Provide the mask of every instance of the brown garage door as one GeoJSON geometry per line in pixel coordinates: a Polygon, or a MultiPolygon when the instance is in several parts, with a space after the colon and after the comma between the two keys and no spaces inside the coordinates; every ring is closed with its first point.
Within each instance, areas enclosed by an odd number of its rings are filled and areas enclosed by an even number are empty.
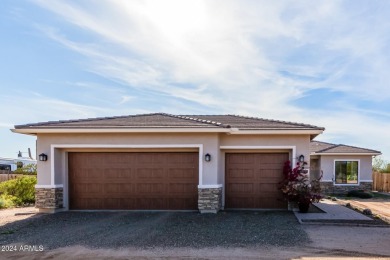
{"type": "Polygon", "coordinates": [[[68,159],[69,167],[69,197],[70,209],[154,209],[158,210],[171,209],[197,209],[198,161],[198,153],[69,153],[68,159]]]}
{"type": "Polygon", "coordinates": [[[272,208],[287,208],[287,203],[283,200],[281,192],[278,189],[279,183],[283,178],[283,168],[284,162],[288,160],[290,156],[286,153],[275,154],[255,153],[228,153],[226,156],[226,174],[225,183],[226,187],[225,200],[225,208],[272,208]]]}

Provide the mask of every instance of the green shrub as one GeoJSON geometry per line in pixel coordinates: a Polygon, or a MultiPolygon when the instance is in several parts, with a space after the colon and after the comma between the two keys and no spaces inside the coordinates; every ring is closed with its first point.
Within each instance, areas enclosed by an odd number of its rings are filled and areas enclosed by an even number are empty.
{"type": "Polygon", "coordinates": [[[369,191],[359,190],[352,190],[348,192],[347,195],[349,197],[367,198],[371,198],[373,197],[372,193],[368,192],[369,191]]]}
{"type": "Polygon", "coordinates": [[[15,200],[17,200],[17,198],[11,195],[7,195],[3,194],[1,195],[0,196],[0,209],[6,208],[10,208],[15,206],[15,200]]]}
{"type": "Polygon", "coordinates": [[[37,165],[35,164],[28,164],[20,168],[18,168],[12,173],[16,174],[31,175],[37,175],[37,165]]]}
{"type": "Polygon", "coordinates": [[[8,197],[8,199],[12,201],[16,206],[21,206],[25,204],[34,203],[35,201],[35,185],[37,181],[35,176],[23,176],[23,177],[10,180],[0,183],[0,193],[3,197],[8,195],[13,197],[8,197]]]}

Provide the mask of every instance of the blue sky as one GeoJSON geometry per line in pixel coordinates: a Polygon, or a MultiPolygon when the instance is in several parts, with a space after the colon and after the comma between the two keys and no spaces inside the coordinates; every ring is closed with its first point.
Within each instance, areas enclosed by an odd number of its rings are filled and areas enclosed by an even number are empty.
{"type": "Polygon", "coordinates": [[[12,134],[9,130],[14,125],[41,121],[156,112],[180,114],[222,114],[229,113],[308,123],[325,127],[326,131],[316,139],[370,148],[382,151],[385,159],[390,160],[390,19],[390,2],[386,1],[203,1],[79,1],[19,1],[5,0],[0,2],[0,58],[0,90],[2,116],[0,120],[0,156],[15,157],[18,150],[25,152],[29,146],[35,150],[35,137],[12,134]]]}

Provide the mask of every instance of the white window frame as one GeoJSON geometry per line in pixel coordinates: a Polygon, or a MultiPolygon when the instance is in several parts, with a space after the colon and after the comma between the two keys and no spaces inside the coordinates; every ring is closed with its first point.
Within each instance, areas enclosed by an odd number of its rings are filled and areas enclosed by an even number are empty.
{"type": "Polygon", "coordinates": [[[360,184],[360,172],[361,174],[360,168],[361,166],[360,159],[336,159],[334,160],[333,169],[333,184],[336,186],[359,186],[360,184]],[[336,183],[336,167],[335,169],[336,162],[340,162],[339,161],[343,162],[354,161],[358,162],[358,173],[357,184],[350,184],[336,183]]]}

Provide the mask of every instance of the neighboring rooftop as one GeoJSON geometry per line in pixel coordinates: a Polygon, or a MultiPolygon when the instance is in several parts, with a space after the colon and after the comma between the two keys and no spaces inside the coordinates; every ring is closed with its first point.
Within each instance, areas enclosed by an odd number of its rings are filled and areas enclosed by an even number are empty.
{"type": "Polygon", "coordinates": [[[68,128],[136,128],[236,128],[240,130],[324,130],[324,128],[306,124],[282,121],[272,120],[260,118],[239,116],[235,115],[175,115],[163,113],[156,113],[152,114],[146,114],[111,117],[93,118],[72,120],[52,121],[21,125],[16,125],[14,129],[19,129],[68,128]]]}
{"type": "Polygon", "coordinates": [[[335,144],[318,141],[311,141],[310,146],[310,150],[311,154],[341,154],[339,155],[346,154],[363,154],[380,155],[381,153],[380,151],[364,148],[352,146],[341,144],[335,144]]]}

